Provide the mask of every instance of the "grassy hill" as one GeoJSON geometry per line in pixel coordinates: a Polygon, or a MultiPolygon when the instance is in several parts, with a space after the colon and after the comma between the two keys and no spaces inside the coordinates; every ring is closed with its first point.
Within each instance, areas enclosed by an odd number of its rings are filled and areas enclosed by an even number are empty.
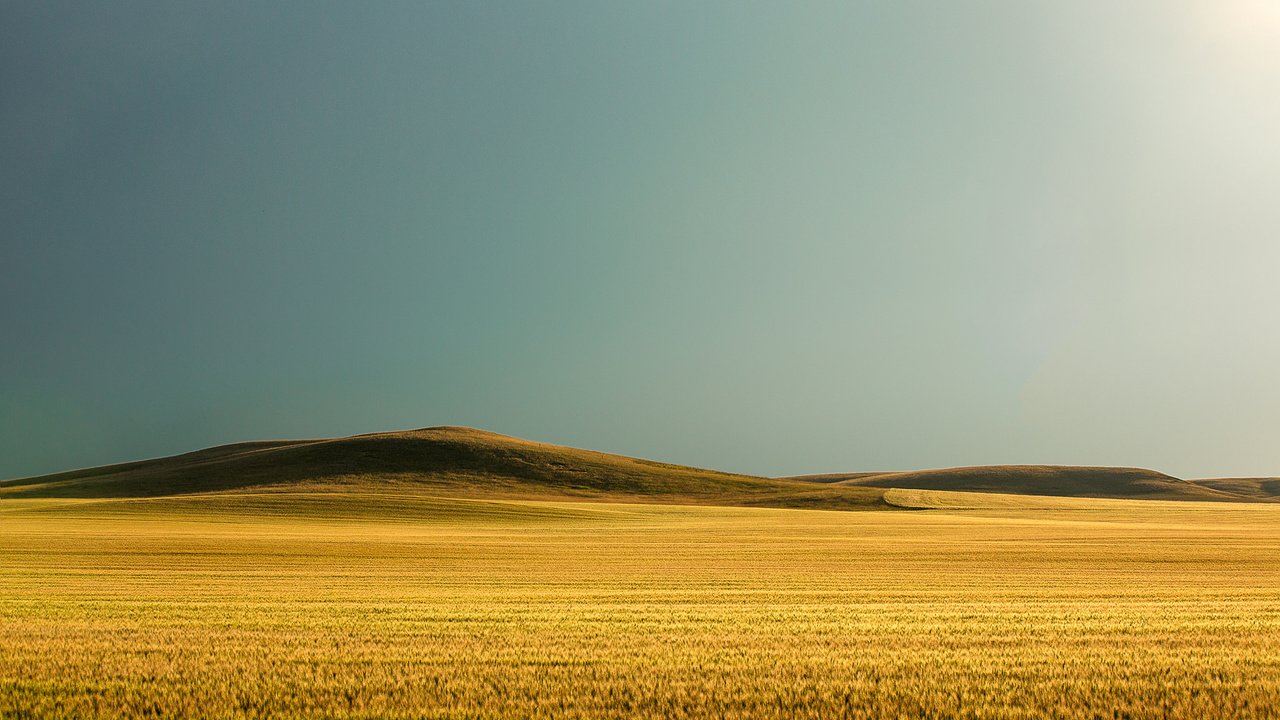
{"type": "Polygon", "coordinates": [[[828,487],[867,487],[1097,498],[1217,501],[1234,501],[1258,499],[1262,496],[1242,494],[1225,485],[1220,487],[1183,480],[1151,470],[1136,468],[1032,465],[969,467],[907,472],[834,474],[789,478],[824,484],[828,487]]]}
{"type": "Polygon", "coordinates": [[[837,473],[793,476],[786,479],[789,479],[821,484],[836,484],[845,481],[872,477],[881,475],[892,474],[881,471],[873,472],[837,473]]]}
{"type": "Polygon", "coordinates": [[[218,492],[379,493],[502,498],[561,498],[784,507],[845,508],[886,507],[881,489],[856,487],[819,487],[803,481],[745,476],[534,442],[469,428],[437,427],[410,431],[371,434],[337,439],[253,442],[216,447],[176,456],[0,482],[0,498],[130,498],[218,492]]]}
{"type": "Polygon", "coordinates": [[[1221,478],[1192,480],[1194,484],[1208,488],[1241,496],[1259,499],[1280,499],[1280,477],[1261,477],[1259,478],[1221,478]]]}
{"type": "Polygon", "coordinates": [[[145,498],[215,493],[329,495],[326,506],[353,494],[377,493],[384,496],[513,499],[561,499],[837,509],[890,507],[883,497],[887,488],[1118,499],[1273,501],[1280,498],[1280,478],[1244,478],[1186,481],[1147,469],[1032,465],[990,466],[902,472],[867,472],[772,478],[746,476],[535,442],[464,427],[438,427],[331,439],[245,442],[205,449],[181,455],[0,482],[0,498],[145,498]]]}

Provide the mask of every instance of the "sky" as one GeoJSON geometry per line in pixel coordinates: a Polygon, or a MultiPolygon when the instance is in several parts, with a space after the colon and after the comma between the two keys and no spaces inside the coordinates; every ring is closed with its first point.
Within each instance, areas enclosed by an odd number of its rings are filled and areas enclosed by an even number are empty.
{"type": "Polygon", "coordinates": [[[757,2],[21,2],[0,5],[0,478],[165,455],[238,440],[335,436],[448,424],[681,463],[769,475],[1007,463],[1138,465],[1185,477],[1280,475],[1280,1],[1272,0],[757,2]]]}

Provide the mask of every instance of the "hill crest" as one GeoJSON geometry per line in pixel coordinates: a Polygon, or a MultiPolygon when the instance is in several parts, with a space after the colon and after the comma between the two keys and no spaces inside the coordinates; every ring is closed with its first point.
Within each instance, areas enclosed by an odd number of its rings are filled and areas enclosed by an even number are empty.
{"type": "Polygon", "coordinates": [[[1245,496],[1181,479],[1153,470],[1129,467],[1039,465],[992,465],[899,472],[832,474],[791,478],[833,486],[889,488],[1091,498],[1232,501],[1249,500],[1245,496]]]}
{"type": "Polygon", "coordinates": [[[769,478],[722,472],[534,441],[463,426],[441,426],[328,439],[250,441],[217,446],[178,455],[0,482],[0,497],[133,498],[232,492],[390,492],[438,496],[527,499],[564,499],[845,509],[887,506],[883,496],[887,489],[933,490],[1090,498],[1273,502],[1280,485],[1272,479],[1184,480],[1142,468],[1035,465],[982,466],[903,472],[868,472],[769,478]]]}
{"type": "Polygon", "coordinates": [[[262,441],[223,445],[174,456],[0,482],[0,497],[148,497],[216,492],[361,491],[394,491],[449,496],[607,500],[842,509],[884,507],[882,491],[872,488],[826,488],[799,481],[734,474],[538,442],[465,427],[441,426],[412,430],[372,433],[333,439],[262,441]]]}

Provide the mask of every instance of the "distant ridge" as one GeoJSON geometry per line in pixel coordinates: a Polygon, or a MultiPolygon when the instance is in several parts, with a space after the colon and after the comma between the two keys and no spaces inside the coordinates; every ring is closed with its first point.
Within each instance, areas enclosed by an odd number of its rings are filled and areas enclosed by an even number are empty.
{"type": "Polygon", "coordinates": [[[1220,491],[1257,499],[1273,499],[1280,500],[1280,477],[1254,477],[1252,478],[1224,478],[1191,480],[1194,484],[1220,491]]]}
{"type": "Polygon", "coordinates": [[[853,487],[818,487],[801,481],[745,476],[535,442],[470,428],[446,426],[333,439],[244,442],[174,456],[0,482],[0,497],[134,498],[217,492],[277,492],[372,491],[472,497],[546,498],[842,509],[885,507],[882,489],[853,487]]]}
{"type": "Polygon", "coordinates": [[[1097,498],[1219,501],[1243,501],[1261,499],[1262,495],[1248,495],[1230,489],[1230,482],[1218,481],[1221,487],[1208,484],[1215,481],[1190,482],[1152,470],[1137,468],[1036,465],[1004,465],[967,467],[903,472],[837,474],[798,476],[789,479],[820,483],[828,486],[889,488],[1097,498]]]}
{"type": "Polygon", "coordinates": [[[987,466],[901,472],[865,472],[768,478],[721,472],[531,441],[465,427],[445,426],[331,439],[257,441],[230,444],[173,456],[0,482],[0,502],[7,498],[142,498],[215,493],[315,494],[390,493],[403,496],[535,499],[561,499],[833,509],[889,508],[885,493],[888,489],[950,491],[1089,498],[1267,502],[1280,501],[1280,478],[1232,478],[1189,481],[1141,468],[1034,465],[987,466]]]}

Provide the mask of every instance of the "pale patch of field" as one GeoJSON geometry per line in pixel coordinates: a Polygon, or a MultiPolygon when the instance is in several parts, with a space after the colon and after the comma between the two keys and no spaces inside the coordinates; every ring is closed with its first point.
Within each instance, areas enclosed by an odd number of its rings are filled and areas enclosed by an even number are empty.
{"type": "MultiPolygon", "coordinates": [[[[899,507],[913,509],[1047,509],[1052,510],[1075,509],[1098,509],[1118,502],[1123,504],[1131,501],[1121,501],[1066,497],[1022,495],[977,492],[895,488],[887,490],[884,498],[887,503],[899,507]]],[[[1160,501],[1139,501],[1144,503],[1160,501]]]]}
{"type": "Polygon", "coordinates": [[[1215,503],[1174,500],[1117,499],[961,491],[895,488],[886,491],[884,498],[887,503],[897,507],[912,509],[1009,509],[1103,512],[1133,513],[1141,516],[1155,511],[1159,513],[1178,513],[1180,509],[1201,517],[1219,515],[1223,509],[1211,507],[1215,503]]]}
{"type": "Polygon", "coordinates": [[[940,509],[894,512],[851,512],[370,496],[215,495],[138,501],[0,500],[0,718],[40,717],[643,718],[1111,718],[1280,718],[1280,505],[1033,499],[1049,505],[928,493],[902,496],[904,503],[940,509]]]}

